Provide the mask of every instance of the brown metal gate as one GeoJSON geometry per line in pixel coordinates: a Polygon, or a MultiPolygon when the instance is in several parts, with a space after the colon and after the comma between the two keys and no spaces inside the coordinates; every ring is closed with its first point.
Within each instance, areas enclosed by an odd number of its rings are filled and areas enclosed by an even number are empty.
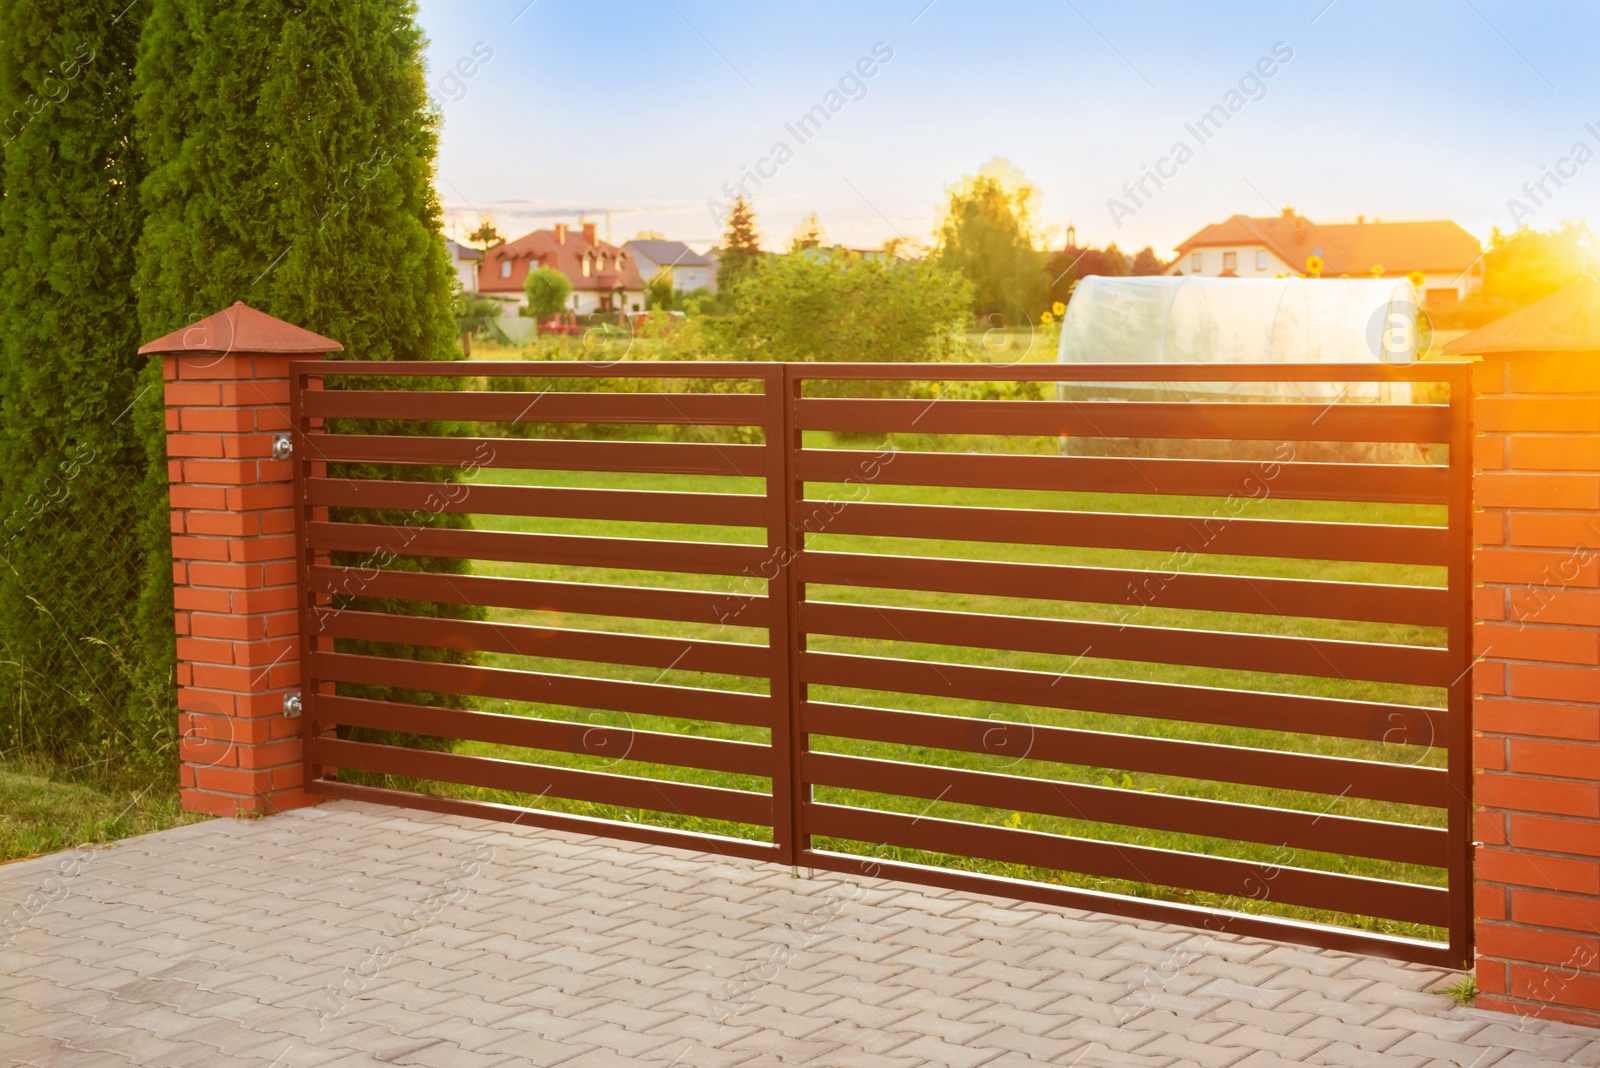
{"type": "Polygon", "coordinates": [[[347,389],[326,362],[293,364],[308,781],[313,791],[844,871],[860,872],[1455,966],[1470,957],[1469,434],[1464,365],[1186,366],[1187,400],[1140,399],[1174,372],[1155,366],[771,364],[363,363],[347,389]],[[545,753],[542,762],[349,739],[349,728],[378,729],[545,753]],[[590,711],[585,717],[470,710],[351,694],[353,687],[389,687],[480,702],[590,711]],[[540,437],[372,434],[370,420],[536,426],[540,437]],[[595,390],[409,389],[417,375],[486,383],[534,376],[595,390]],[[396,569],[399,557],[467,559],[527,573],[459,575],[396,569]],[[1035,496],[1065,492],[1129,502],[1123,510],[1039,507],[1035,496]],[[393,603],[487,607],[499,617],[477,620],[386,610],[393,603]],[[994,442],[1092,442],[1103,456],[1003,450],[994,442]],[[443,529],[435,520],[457,512],[503,527],[536,516],[541,530],[443,529]],[[1326,399],[1262,399],[1268,383],[1325,383],[1326,399]],[[1396,383],[1439,392],[1422,403],[1363,403],[1396,383]],[[651,681],[526,665],[557,663],[662,673],[651,681]],[[661,478],[731,483],[733,492],[639,488],[661,478]],[[1172,497],[1219,502],[1213,514],[1149,511],[1172,497]],[[1150,441],[1189,443],[1200,456],[1140,455],[1150,441]],[[638,623],[632,632],[564,624],[571,615],[638,623]],[[661,523],[719,532],[693,541],[661,537],[661,523]],[[441,662],[439,650],[485,652],[491,664],[441,662]],[[671,671],[732,680],[719,685],[662,683],[671,671]],[[635,536],[598,536],[581,524],[634,524],[635,536]],[[1088,382],[1118,399],[1062,399],[1088,382]],[[388,643],[414,652],[350,651],[351,641],[388,643]],[[599,581],[595,569],[651,580],[599,581]]]}

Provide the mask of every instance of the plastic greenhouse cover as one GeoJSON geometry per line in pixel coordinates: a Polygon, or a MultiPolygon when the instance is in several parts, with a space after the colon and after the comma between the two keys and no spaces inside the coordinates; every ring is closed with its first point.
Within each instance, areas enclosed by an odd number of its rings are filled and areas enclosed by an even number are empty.
{"type": "MultiPolygon", "coordinates": [[[[1184,277],[1089,277],[1078,282],[1063,320],[1058,356],[1060,362],[1228,363],[1233,362],[1315,363],[1410,363],[1418,359],[1417,301],[1415,289],[1407,279],[1232,279],[1184,277]]],[[[1341,396],[1354,400],[1405,400],[1410,396],[1407,388],[1313,382],[1192,384],[1189,391],[1272,396],[1341,396]]]]}

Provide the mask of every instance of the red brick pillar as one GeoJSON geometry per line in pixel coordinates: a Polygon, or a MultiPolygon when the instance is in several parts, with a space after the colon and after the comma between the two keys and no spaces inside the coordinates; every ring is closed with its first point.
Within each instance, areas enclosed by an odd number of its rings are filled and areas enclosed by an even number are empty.
{"type": "Polygon", "coordinates": [[[139,352],[163,356],[173,542],[182,804],[185,810],[229,816],[261,815],[316,802],[303,789],[301,721],[292,701],[300,682],[291,460],[274,457],[290,444],[288,361],[340,351],[336,342],[238,304],[142,347],[139,352]]]}
{"type": "Polygon", "coordinates": [[[1565,290],[1455,341],[1446,352],[1480,357],[1475,376],[1475,605],[1475,802],[1478,807],[1476,886],[1479,1006],[1530,1016],[1600,1025],[1600,283],[1586,277],[1565,290]]]}

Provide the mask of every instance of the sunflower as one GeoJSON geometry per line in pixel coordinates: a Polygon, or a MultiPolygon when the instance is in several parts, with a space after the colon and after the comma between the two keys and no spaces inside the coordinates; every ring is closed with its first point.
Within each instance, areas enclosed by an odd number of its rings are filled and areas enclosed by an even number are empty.
{"type": "Polygon", "coordinates": [[[1055,317],[1063,316],[1066,309],[1064,302],[1057,301],[1051,305],[1051,311],[1055,317]]]}
{"type": "Polygon", "coordinates": [[[1307,273],[1314,277],[1320,275],[1324,266],[1324,262],[1321,256],[1313,255],[1307,258],[1306,263],[1307,273]]]}
{"type": "Polygon", "coordinates": [[[1420,289],[1425,285],[1425,274],[1419,270],[1414,270],[1408,274],[1407,278],[1411,282],[1413,286],[1420,289]]]}
{"type": "Polygon", "coordinates": [[[1054,316],[1050,311],[1046,311],[1041,314],[1040,321],[1042,325],[1048,325],[1054,321],[1054,316]]]}

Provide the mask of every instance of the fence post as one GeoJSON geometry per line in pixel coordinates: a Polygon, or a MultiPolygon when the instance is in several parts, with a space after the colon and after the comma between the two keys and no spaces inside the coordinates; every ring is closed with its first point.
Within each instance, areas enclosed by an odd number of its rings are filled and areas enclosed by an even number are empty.
{"type": "Polygon", "coordinates": [[[1446,354],[1482,358],[1474,370],[1474,639],[1476,856],[1477,981],[1480,1007],[1583,1024],[1600,1024],[1600,655],[1600,283],[1588,275],[1552,296],[1446,345],[1446,354]]]}
{"type": "Polygon", "coordinates": [[[301,723],[286,711],[285,697],[298,691],[300,675],[291,461],[282,453],[290,430],[288,361],[341,351],[338,343],[239,304],[141,347],[140,352],[163,358],[174,568],[181,799],[184,810],[229,816],[262,815],[317,802],[303,790],[301,723]]]}

